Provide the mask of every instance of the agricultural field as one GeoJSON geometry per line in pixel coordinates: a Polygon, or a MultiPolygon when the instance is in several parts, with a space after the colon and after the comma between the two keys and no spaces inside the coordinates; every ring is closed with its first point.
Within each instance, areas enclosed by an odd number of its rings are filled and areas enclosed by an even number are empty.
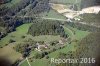
{"type": "Polygon", "coordinates": [[[61,14],[59,14],[56,10],[52,9],[51,9],[47,12],[43,12],[39,14],[40,17],[45,18],[51,18],[58,19],[62,19],[66,20],[67,18],[61,14]]]}
{"type": "Polygon", "coordinates": [[[12,63],[16,62],[16,60],[20,59],[22,56],[22,54],[18,52],[16,52],[13,48],[13,44],[11,44],[2,48],[0,48],[0,57],[5,57],[5,58],[10,60],[12,63]]]}
{"type": "Polygon", "coordinates": [[[33,40],[38,41],[42,41],[49,42],[53,41],[60,40],[60,36],[56,36],[48,35],[44,35],[40,36],[37,36],[33,37],[33,40]]]}

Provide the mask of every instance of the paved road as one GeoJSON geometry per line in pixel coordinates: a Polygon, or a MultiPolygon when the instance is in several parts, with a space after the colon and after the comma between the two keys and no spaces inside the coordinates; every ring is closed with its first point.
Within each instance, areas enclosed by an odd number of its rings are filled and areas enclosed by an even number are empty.
{"type": "MultiPolygon", "coordinates": [[[[72,21],[69,19],[61,19],[53,18],[41,17],[36,17],[34,18],[41,19],[48,19],[53,20],[64,21],[68,22],[67,21],[69,22],[78,23],[84,25],[88,25],[93,26],[99,28],[100,28],[100,26],[98,26],[93,23],[89,24],[85,22],[76,22],[72,21]]],[[[23,18],[28,18],[28,17],[32,18],[32,16],[17,16],[18,17],[23,18]]],[[[11,16],[13,17],[11,18],[15,18],[17,17],[16,16],[11,16]]],[[[0,18],[2,18],[1,16],[0,18]]]]}
{"type": "Polygon", "coordinates": [[[27,57],[26,58],[26,59],[28,63],[29,66],[31,66],[31,65],[27,57]]]}

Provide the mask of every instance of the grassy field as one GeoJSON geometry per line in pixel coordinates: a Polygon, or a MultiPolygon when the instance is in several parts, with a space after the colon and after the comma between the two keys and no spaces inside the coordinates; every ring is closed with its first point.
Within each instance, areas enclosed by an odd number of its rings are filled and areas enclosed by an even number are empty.
{"type": "Polygon", "coordinates": [[[64,29],[65,31],[69,36],[70,37],[73,39],[74,39],[74,33],[71,29],[67,28],[64,26],[64,29]]]}
{"type": "Polygon", "coordinates": [[[67,29],[71,30],[73,32],[75,39],[80,40],[85,37],[89,34],[91,33],[87,31],[78,30],[77,28],[72,28],[74,27],[67,26],[67,29]]]}
{"type": "Polygon", "coordinates": [[[19,65],[22,66],[29,66],[27,61],[25,60],[23,64],[19,65]]]}
{"type": "Polygon", "coordinates": [[[34,64],[32,61],[31,65],[34,66],[45,66],[46,65],[47,66],[48,64],[48,60],[44,59],[40,59],[42,60],[38,59],[34,61],[34,64]]]}
{"type": "Polygon", "coordinates": [[[12,39],[18,42],[22,41],[23,39],[21,37],[26,35],[30,26],[33,24],[31,23],[27,23],[29,24],[24,24],[16,28],[16,31],[10,33],[5,37],[0,40],[0,46],[5,46],[5,44],[9,44],[9,40],[12,39]]]}
{"type": "Polygon", "coordinates": [[[30,35],[28,35],[26,39],[29,39],[30,38],[36,41],[43,41],[48,42],[60,40],[61,37],[59,35],[55,36],[51,35],[46,35],[36,36],[34,37],[30,35]]]}
{"type": "Polygon", "coordinates": [[[58,50],[49,54],[49,57],[52,58],[57,58],[60,52],[68,54],[67,53],[70,51],[75,51],[76,49],[77,48],[73,46],[75,46],[74,42],[73,44],[68,44],[65,48],[61,49],[58,50]]]}
{"type": "Polygon", "coordinates": [[[31,23],[28,24],[23,24],[22,26],[19,26],[18,28],[16,28],[16,31],[8,34],[7,36],[0,40],[0,46],[4,46],[3,48],[0,48],[0,51],[1,53],[0,53],[0,57],[4,56],[7,57],[9,60],[11,60],[11,62],[15,62],[16,60],[23,56],[22,55],[14,50],[13,48],[15,46],[15,43],[11,43],[9,44],[9,40],[12,39],[18,42],[22,41],[23,39],[20,37],[27,34],[26,33],[28,32],[28,28],[31,26],[31,23]],[[6,47],[5,45],[7,45],[6,47]],[[9,45],[8,44],[9,44],[9,45]]]}
{"type": "MultiPolygon", "coordinates": [[[[32,62],[29,63],[33,66],[50,66],[49,61],[46,59],[38,59],[34,60],[34,63],[32,62]]],[[[24,62],[24,63],[19,66],[29,66],[27,61],[24,62]]]]}
{"type": "Polygon", "coordinates": [[[2,57],[2,56],[7,58],[5,59],[9,59],[12,63],[19,59],[21,56],[22,58],[22,55],[14,50],[11,46],[7,45],[9,46],[6,46],[2,48],[0,48],[0,57],[2,57]]]}
{"type": "MultiPolygon", "coordinates": [[[[69,34],[73,40],[75,39],[79,40],[79,41],[90,33],[91,32],[86,31],[82,31],[75,28],[69,27],[70,26],[66,27],[68,28],[64,27],[67,34],[69,32],[71,33],[69,34]],[[75,34],[73,33],[74,30],[75,34]],[[73,31],[71,31],[72,29],[73,31]],[[70,28],[71,28],[71,29],[70,30],[70,28]]],[[[52,59],[52,57],[58,57],[56,56],[60,53],[59,52],[67,53],[69,51],[75,51],[75,50],[77,47],[77,42],[72,42],[72,43],[67,45],[65,48],[61,49],[49,54],[49,55],[52,59]]]]}
{"type": "Polygon", "coordinates": [[[50,18],[62,19],[66,19],[66,17],[65,17],[61,14],[60,14],[54,10],[52,9],[51,8],[49,12],[45,12],[40,14],[41,17],[50,18]]]}

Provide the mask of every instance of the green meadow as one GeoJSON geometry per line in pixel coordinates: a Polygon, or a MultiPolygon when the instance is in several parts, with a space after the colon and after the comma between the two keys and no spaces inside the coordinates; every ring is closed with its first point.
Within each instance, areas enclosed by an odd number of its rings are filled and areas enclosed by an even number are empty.
{"type": "Polygon", "coordinates": [[[40,16],[46,18],[50,18],[61,19],[65,19],[66,21],[66,17],[61,14],[60,14],[54,10],[52,9],[49,10],[51,11],[41,13],[40,16]]]}
{"type": "Polygon", "coordinates": [[[31,23],[27,23],[29,24],[24,24],[16,28],[16,31],[10,33],[5,37],[0,40],[0,46],[5,46],[5,45],[10,43],[8,42],[12,39],[16,41],[17,42],[19,42],[23,40],[21,37],[27,35],[27,34],[29,27],[33,24],[31,23]]]}

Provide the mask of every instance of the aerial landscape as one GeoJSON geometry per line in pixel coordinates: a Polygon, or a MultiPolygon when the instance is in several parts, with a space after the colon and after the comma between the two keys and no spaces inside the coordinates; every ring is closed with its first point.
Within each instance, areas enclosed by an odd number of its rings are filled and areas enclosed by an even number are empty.
{"type": "Polygon", "coordinates": [[[0,66],[100,66],[100,19],[100,0],[0,0],[0,66]]]}

